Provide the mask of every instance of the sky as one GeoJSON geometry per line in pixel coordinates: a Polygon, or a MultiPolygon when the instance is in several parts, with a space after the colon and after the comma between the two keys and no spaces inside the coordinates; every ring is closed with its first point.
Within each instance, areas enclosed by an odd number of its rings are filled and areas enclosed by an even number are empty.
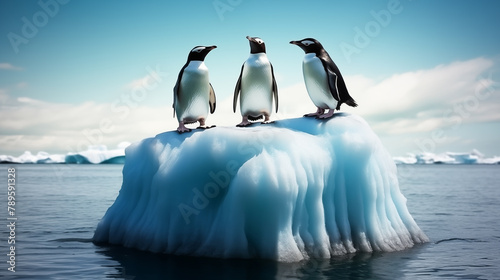
{"type": "Polygon", "coordinates": [[[343,104],[341,111],[359,115],[367,121],[393,156],[427,152],[469,152],[476,149],[487,156],[500,156],[500,70],[499,1],[430,0],[288,1],[213,0],[201,1],[98,1],[44,0],[32,1],[2,0],[0,4],[0,154],[19,155],[26,151],[36,152],[63,153],[81,151],[92,145],[106,145],[110,150],[123,142],[135,142],[177,128],[177,120],[173,118],[172,93],[178,74],[192,48],[199,45],[218,45],[205,59],[217,98],[217,111],[206,120],[209,125],[234,126],[242,119],[239,111],[232,113],[233,92],[242,64],[249,56],[249,43],[245,36],[258,36],[265,41],[269,59],[273,65],[279,90],[279,112],[272,115],[273,120],[298,117],[316,110],[304,86],[302,68],[303,51],[289,41],[312,37],[320,41],[341,70],[351,95],[359,105],[356,109],[343,104]]]}

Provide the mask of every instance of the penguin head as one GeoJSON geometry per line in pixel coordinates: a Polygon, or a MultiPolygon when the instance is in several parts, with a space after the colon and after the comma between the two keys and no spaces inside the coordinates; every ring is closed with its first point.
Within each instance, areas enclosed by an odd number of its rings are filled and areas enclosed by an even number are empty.
{"type": "Polygon", "coordinates": [[[266,53],[266,49],[264,41],[260,38],[258,37],[254,37],[246,36],[250,43],[251,51],[252,54],[259,53],[266,53]]]}
{"type": "Polygon", "coordinates": [[[291,41],[290,44],[293,44],[298,46],[303,49],[306,53],[314,53],[319,54],[323,49],[323,47],[320,42],[313,38],[307,38],[297,41],[291,41]]]}
{"type": "Polygon", "coordinates": [[[212,46],[197,46],[193,48],[190,52],[188,57],[188,61],[198,60],[200,61],[204,61],[205,58],[208,53],[212,50],[218,47],[214,45],[212,46]]]}

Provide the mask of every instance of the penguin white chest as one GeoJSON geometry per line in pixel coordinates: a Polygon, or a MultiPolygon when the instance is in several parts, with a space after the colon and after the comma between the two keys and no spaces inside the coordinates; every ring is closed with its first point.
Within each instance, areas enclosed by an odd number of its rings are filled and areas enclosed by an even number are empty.
{"type": "Polygon", "coordinates": [[[324,109],[334,109],[337,105],[337,101],[333,97],[329,87],[327,74],[320,59],[316,55],[315,53],[307,53],[304,58],[303,63],[303,74],[306,87],[309,95],[314,104],[318,107],[324,109]]]}
{"type": "Polygon", "coordinates": [[[251,54],[250,56],[244,64],[242,73],[241,86],[240,109],[243,114],[248,114],[256,116],[260,115],[264,112],[271,113],[272,109],[272,87],[273,83],[271,65],[265,53],[260,53],[256,54],[251,54]]]}
{"type": "Polygon", "coordinates": [[[209,110],[209,96],[210,90],[208,69],[203,61],[191,61],[184,70],[180,85],[180,89],[179,100],[177,100],[177,112],[179,120],[195,121],[201,118],[206,118],[209,110]]]}

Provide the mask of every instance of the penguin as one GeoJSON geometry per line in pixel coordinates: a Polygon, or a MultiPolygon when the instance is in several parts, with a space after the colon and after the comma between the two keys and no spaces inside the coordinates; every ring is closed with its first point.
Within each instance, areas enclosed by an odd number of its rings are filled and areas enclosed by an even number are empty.
{"type": "Polygon", "coordinates": [[[196,46],[190,52],[186,63],[179,72],[176,84],[173,90],[173,98],[174,118],[176,114],[180,126],[177,128],[178,134],[192,131],[184,126],[187,124],[199,122],[199,128],[206,129],[205,121],[209,110],[212,115],[216,107],[216,99],[215,92],[209,80],[209,73],[204,61],[207,54],[212,50],[216,48],[215,44],[214,46],[196,46]]]}
{"type": "Polygon", "coordinates": [[[269,119],[272,112],[272,104],[274,96],[276,113],[278,110],[278,91],[275,77],[273,67],[267,56],[265,44],[263,40],[257,37],[246,36],[250,44],[250,55],[242,66],[241,71],[234,90],[233,107],[233,111],[236,112],[236,107],[238,96],[241,91],[240,104],[240,109],[242,116],[242,122],[236,126],[240,127],[244,127],[252,124],[251,121],[255,121],[264,118],[263,123],[269,123],[269,119]]]}
{"type": "Polygon", "coordinates": [[[305,83],[309,96],[317,108],[317,112],[303,115],[307,117],[314,117],[322,119],[326,119],[332,117],[335,109],[339,110],[342,103],[345,103],[350,106],[354,107],[358,106],[354,99],[350,96],[343,78],[338,68],[329,55],[323,47],[320,42],[312,38],[306,38],[299,41],[291,41],[290,43],[298,46],[305,51],[305,56],[303,62],[303,74],[305,83]],[[327,113],[324,112],[328,109],[327,113]]]}

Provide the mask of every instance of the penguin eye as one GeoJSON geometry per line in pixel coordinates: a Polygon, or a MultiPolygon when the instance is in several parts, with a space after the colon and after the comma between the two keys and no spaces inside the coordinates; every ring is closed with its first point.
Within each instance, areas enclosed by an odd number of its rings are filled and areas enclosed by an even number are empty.
{"type": "Polygon", "coordinates": [[[309,40],[305,40],[301,42],[303,43],[301,44],[305,44],[303,45],[308,46],[314,44],[314,42],[309,40]]]}
{"type": "Polygon", "coordinates": [[[264,43],[263,42],[263,40],[259,39],[255,39],[256,42],[260,44],[264,43]]]}
{"type": "Polygon", "coordinates": [[[198,47],[194,49],[193,48],[192,52],[196,52],[199,53],[206,48],[202,47],[198,47]]]}

